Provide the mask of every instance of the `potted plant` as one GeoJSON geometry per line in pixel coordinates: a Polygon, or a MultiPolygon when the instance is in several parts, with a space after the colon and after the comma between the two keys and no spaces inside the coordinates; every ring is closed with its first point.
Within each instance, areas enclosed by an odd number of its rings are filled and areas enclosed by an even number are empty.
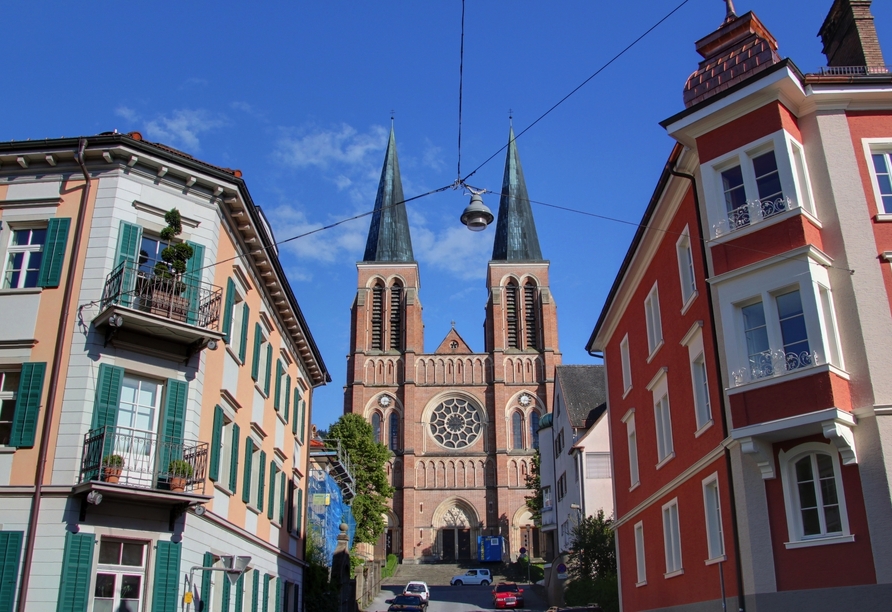
{"type": "Polygon", "coordinates": [[[164,218],[168,225],[160,232],[160,238],[168,244],[161,252],[161,261],[157,262],[153,270],[154,274],[151,299],[151,313],[159,314],[181,321],[186,321],[189,304],[189,299],[180,296],[186,290],[186,284],[181,280],[187,269],[187,263],[194,253],[193,248],[184,242],[173,242],[182,231],[182,220],[178,209],[174,208],[165,213],[164,218]]]}
{"type": "Polygon", "coordinates": [[[103,478],[107,483],[117,484],[121,475],[124,463],[124,459],[121,455],[111,454],[102,458],[103,472],[103,478]]]}
{"type": "Polygon", "coordinates": [[[191,464],[182,459],[175,459],[170,461],[168,466],[169,484],[171,490],[177,492],[184,492],[187,480],[193,476],[193,468],[191,464]]]}

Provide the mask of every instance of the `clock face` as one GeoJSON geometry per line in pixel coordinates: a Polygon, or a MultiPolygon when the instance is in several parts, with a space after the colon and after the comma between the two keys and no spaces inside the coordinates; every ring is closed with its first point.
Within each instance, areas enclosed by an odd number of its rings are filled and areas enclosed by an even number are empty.
{"type": "Polygon", "coordinates": [[[530,405],[532,401],[532,399],[529,395],[525,394],[520,397],[519,401],[521,405],[526,406],[530,405]]]}
{"type": "Polygon", "coordinates": [[[386,408],[386,407],[390,405],[392,401],[390,397],[386,396],[382,396],[379,400],[379,405],[386,408]]]}

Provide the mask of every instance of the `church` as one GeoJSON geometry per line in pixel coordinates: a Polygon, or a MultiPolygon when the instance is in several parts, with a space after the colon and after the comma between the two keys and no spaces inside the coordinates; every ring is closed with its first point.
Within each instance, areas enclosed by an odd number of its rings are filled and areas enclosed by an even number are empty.
{"type": "Polygon", "coordinates": [[[371,423],[375,437],[393,452],[388,469],[395,492],[387,518],[380,552],[397,555],[403,563],[454,562],[478,559],[478,536],[503,536],[503,558],[516,559],[524,547],[536,558],[547,555],[524,498],[531,493],[525,486],[538,445],[539,419],[551,411],[555,369],[561,362],[557,330],[556,307],[549,286],[549,263],[542,255],[512,128],[510,132],[493,251],[486,273],[487,297],[483,352],[475,352],[453,327],[432,353],[425,352],[419,268],[414,258],[400,175],[394,134],[391,130],[363,259],[358,265],[357,293],[351,309],[351,342],[345,390],[345,413],[359,413],[371,423]]]}

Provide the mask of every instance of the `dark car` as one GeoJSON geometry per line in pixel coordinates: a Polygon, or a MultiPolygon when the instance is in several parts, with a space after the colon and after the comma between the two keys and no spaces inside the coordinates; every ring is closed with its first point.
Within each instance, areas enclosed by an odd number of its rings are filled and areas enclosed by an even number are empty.
{"type": "Polygon", "coordinates": [[[427,603],[419,596],[415,595],[398,595],[392,599],[384,600],[390,605],[387,612],[426,612],[427,603]]]}
{"type": "Polygon", "coordinates": [[[503,582],[496,585],[493,589],[493,608],[524,608],[523,589],[518,587],[517,583],[509,582],[503,582]]]}

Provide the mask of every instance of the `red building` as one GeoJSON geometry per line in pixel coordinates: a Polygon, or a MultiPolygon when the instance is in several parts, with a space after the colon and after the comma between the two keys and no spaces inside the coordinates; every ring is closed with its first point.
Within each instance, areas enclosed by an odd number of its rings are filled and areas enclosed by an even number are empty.
{"type": "Polygon", "coordinates": [[[892,72],[885,66],[867,0],[835,0],[820,32],[829,66],[816,74],[805,74],[777,53],[778,43],[753,13],[737,16],[730,5],[724,24],[696,43],[703,60],[683,89],[686,109],[661,124],[677,142],[588,345],[605,357],[614,469],[621,593],[624,610],[715,609],[724,590],[728,609],[765,610],[887,609],[892,587],[890,456],[892,449],[892,381],[884,370],[892,360],[892,225],[892,72]]]}

